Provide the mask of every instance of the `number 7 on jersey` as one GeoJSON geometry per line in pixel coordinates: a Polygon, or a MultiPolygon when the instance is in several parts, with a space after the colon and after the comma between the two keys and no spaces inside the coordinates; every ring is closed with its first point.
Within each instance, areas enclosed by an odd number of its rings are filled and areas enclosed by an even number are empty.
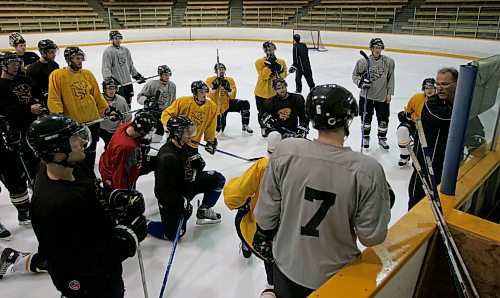
{"type": "Polygon", "coordinates": [[[316,237],[319,237],[319,231],[317,228],[326,216],[329,209],[331,207],[335,204],[336,198],[336,194],[324,191],[317,190],[306,186],[305,194],[304,199],[311,202],[318,200],[322,201],[320,207],[317,211],[308,222],[306,225],[301,227],[301,235],[316,237]]]}

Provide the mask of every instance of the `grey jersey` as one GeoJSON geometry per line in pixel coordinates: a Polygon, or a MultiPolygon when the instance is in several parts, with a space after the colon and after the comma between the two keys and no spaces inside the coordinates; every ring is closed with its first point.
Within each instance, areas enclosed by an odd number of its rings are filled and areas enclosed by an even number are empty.
{"type": "Polygon", "coordinates": [[[112,77],[119,81],[120,84],[123,84],[131,82],[131,75],[134,76],[138,73],[134,66],[130,51],[125,47],[121,45],[118,49],[112,45],[105,49],[102,58],[102,74],[103,78],[112,77]]]}
{"type": "MultiPolygon", "coordinates": [[[[131,110],[130,109],[124,97],[120,96],[121,95],[116,94],[113,100],[114,101],[108,101],[105,95],[104,98],[106,99],[109,106],[112,106],[122,113],[128,112],[131,110]]],[[[110,120],[106,120],[101,122],[100,124],[100,128],[107,131],[107,132],[114,133],[117,127],[123,123],[132,120],[132,114],[131,116],[130,114],[123,117],[125,118],[121,121],[116,121],[114,122],[110,120]]]]}
{"type": "Polygon", "coordinates": [[[342,267],[352,262],[360,252],[356,244],[356,237],[367,247],[382,243],[386,237],[390,215],[390,201],[386,178],[382,167],[374,158],[353,151],[348,147],[342,148],[318,142],[294,138],[283,140],[272,154],[264,175],[260,190],[260,196],[254,211],[259,226],[265,230],[278,229],[273,242],[273,253],[278,268],[292,281],[308,288],[317,289],[342,267]]]}
{"type": "Polygon", "coordinates": [[[155,97],[157,91],[160,90],[160,96],[158,100],[158,104],[162,110],[170,106],[172,102],[176,99],[176,85],[172,81],[168,81],[165,85],[158,80],[152,80],[146,82],[141,91],[137,96],[137,100],[139,104],[143,105],[145,100],[149,97],[155,97]]]}
{"type": "MultiPolygon", "coordinates": [[[[380,102],[386,102],[386,95],[394,95],[395,83],[394,74],[395,64],[393,59],[382,54],[379,59],[375,60],[371,54],[369,57],[371,65],[370,68],[370,80],[372,84],[368,91],[368,99],[380,102]]],[[[367,69],[368,64],[366,59],[362,58],[357,61],[352,74],[352,79],[354,84],[358,85],[362,75],[367,69]]],[[[365,91],[363,88],[360,92],[360,97],[365,97],[365,91]]]]}

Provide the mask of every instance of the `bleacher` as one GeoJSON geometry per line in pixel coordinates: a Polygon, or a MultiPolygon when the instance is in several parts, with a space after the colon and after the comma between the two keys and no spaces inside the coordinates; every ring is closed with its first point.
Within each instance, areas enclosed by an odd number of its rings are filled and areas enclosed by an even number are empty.
{"type": "Polygon", "coordinates": [[[217,1],[189,0],[188,0],[182,24],[184,26],[227,26],[229,19],[229,0],[217,1]]]}
{"type": "Polygon", "coordinates": [[[266,1],[258,0],[243,0],[243,25],[248,26],[281,27],[293,21],[293,19],[304,7],[308,5],[310,1],[306,0],[288,0],[284,1],[278,0],[270,0],[266,1]]]}
{"type": "Polygon", "coordinates": [[[123,28],[141,28],[162,27],[171,26],[173,1],[143,1],[121,0],[116,0],[114,1],[103,1],[102,3],[105,8],[109,10],[111,14],[123,28]]]}
{"type": "Polygon", "coordinates": [[[409,33],[422,34],[445,35],[467,37],[483,37],[496,38],[500,33],[500,1],[496,0],[464,0],[460,1],[452,0],[427,0],[425,4],[416,9],[414,17],[408,20],[408,25],[403,27],[404,31],[409,33]]]}
{"type": "Polygon", "coordinates": [[[89,6],[87,2],[75,1],[67,1],[62,0],[58,1],[0,1],[0,32],[5,33],[14,31],[27,32],[61,31],[66,30],[92,30],[108,28],[108,24],[101,18],[99,18],[97,13],[89,6]]]}
{"type": "Polygon", "coordinates": [[[407,4],[407,0],[322,0],[320,4],[315,6],[313,10],[308,11],[306,16],[301,17],[297,25],[301,28],[317,28],[331,30],[373,31],[382,31],[391,24],[395,18],[397,13],[402,9],[403,5],[407,4]]]}

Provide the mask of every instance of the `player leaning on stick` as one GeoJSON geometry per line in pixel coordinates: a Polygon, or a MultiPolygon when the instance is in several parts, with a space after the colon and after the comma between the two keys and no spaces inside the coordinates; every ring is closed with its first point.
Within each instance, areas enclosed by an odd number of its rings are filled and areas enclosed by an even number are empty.
{"type": "Polygon", "coordinates": [[[379,38],[373,38],[370,42],[370,49],[372,54],[368,57],[370,60],[370,78],[365,78],[368,71],[368,64],[365,58],[360,58],[357,62],[352,73],[352,81],[360,88],[359,113],[362,118],[363,132],[363,148],[369,148],[371,125],[374,110],[375,110],[378,124],[378,142],[381,148],[388,150],[389,146],[387,143],[387,135],[390,111],[390,103],[394,94],[395,82],[395,77],[394,73],[395,65],[393,58],[381,54],[385,47],[383,41],[379,38]],[[363,120],[363,114],[366,105],[366,114],[363,120]],[[368,97],[365,105],[365,96],[368,97]]]}

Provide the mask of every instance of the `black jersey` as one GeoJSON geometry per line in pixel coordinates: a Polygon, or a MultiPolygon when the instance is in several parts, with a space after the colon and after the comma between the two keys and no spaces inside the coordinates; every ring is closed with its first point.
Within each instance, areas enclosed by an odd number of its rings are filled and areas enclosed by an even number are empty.
{"type": "Polygon", "coordinates": [[[308,54],[308,50],[307,46],[303,43],[295,43],[293,46],[293,65],[299,70],[305,73],[307,73],[311,72],[311,67],[308,54]]]}
{"type": "Polygon", "coordinates": [[[127,256],[129,249],[127,242],[115,236],[114,230],[115,224],[106,212],[98,200],[93,179],[85,174],[77,165],[74,170],[75,181],[61,180],[53,180],[48,177],[45,164],[39,169],[33,193],[31,209],[33,229],[39,242],[39,252],[48,258],[48,269],[55,286],[61,291],[66,290],[71,281],[78,281],[82,289],[96,287],[96,284],[102,285],[111,279],[121,279],[122,269],[121,263],[127,256]]]}
{"type": "Polygon", "coordinates": [[[49,61],[46,63],[44,63],[39,60],[30,65],[25,74],[32,79],[36,87],[40,89],[45,92],[48,92],[49,76],[54,70],[59,69],[58,63],[54,61],[49,61]]]}
{"type": "Polygon", "coordinates": [[[287,133],[286,130],[296,132],[299,124],[304,127],[308,127],[309,120],[305,114],[305,101],[302,95],[293,93],[288,93],[286,98],[282,98],[276,95],[264,101],[262,113],[267,113],[273,116],[277,121],[281,129],[280,133],[287,133]]]}
{"type": "Polygon", "coordinates": [[[20,67],[23,67],[19,70],[18,74],[26,74],[26,71],[30,66],[32,64],[39,60],[40,58],[36,53],[32,52],[25,52],[22,56],[18,56],[23,60],[23,65],[20,67]]]}

